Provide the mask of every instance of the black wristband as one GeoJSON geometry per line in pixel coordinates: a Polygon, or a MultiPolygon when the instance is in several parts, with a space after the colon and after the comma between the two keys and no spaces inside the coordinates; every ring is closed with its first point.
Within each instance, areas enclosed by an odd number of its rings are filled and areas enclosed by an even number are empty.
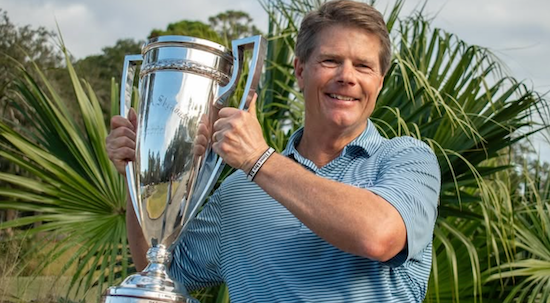
{"type": "Polygon", "coordinates": [[[256,162],[250,171],[247,176],[248,181],[253,181],[254,178],[262,166],[275,151],[272,147],[269,147],[260,157],[256,162]]]}

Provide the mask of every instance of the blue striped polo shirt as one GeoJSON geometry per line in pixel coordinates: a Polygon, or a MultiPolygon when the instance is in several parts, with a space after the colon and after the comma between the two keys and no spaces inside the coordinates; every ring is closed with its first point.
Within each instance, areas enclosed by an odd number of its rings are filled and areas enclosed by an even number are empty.
{"type": "Polygon", "coordinates": [[[237,171],[225,180],[193,222],[173,251],[174,258],[170,268],[170,274],[173,279],[186,285],[189,290],[226,282],[232,302],[423,302],[431,269],[433,228],[436,219],[440,182],[440,172],[436,157],[427,145],[411,137],[383,138],[370,120],[364,132],[344,148],[340,155],[322,168],[316,167],[313,162],[301,156],[294,147],[301,137],[303,130],[297,131],[291,138],[284,154],[319,176],[370,190],[392,204],[401,214],[407,230],[407,247],[387,263],[375,261],[339,250],[313,233],[284,207],[268,195],[256,184],[248,181],[243,171],[237,171]]]}

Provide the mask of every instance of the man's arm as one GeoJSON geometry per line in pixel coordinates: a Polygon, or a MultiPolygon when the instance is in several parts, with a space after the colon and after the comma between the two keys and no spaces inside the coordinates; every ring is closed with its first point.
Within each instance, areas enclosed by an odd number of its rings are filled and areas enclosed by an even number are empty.
{"type": "Polygon", "coordinates": [[[404,249],[407,236],[404,222],[397,210],[388,202],[370,191],[334,181],[317,176],[305,169],[299,164],[279,154],[275,154],[263,165],[254,180],[267,193],[284,206],[312,231],[328,242],[344,251],[357,255],[380,261],[387,261],[404,249]]]}
{"type": "Polygon", "coordinates": [[[146,257],[146,254],[149,248],[133,208],[130,196],[127,200],[126,215],[126,220],[127,234],[130,251],[132,258],[134,264],[138,272],[142,271],[147,265],[148,261],[146,257]]]}
{"type": "MultiPolygon", "coordinates": [[[[328,242],[344,251],[376,260],[387,261],[404,249],[407,242],[407,232],[403,218],[396,208],[386,200],[370,191],[330,180],[317,176],[293,161],[279,154],[271,156],[257,174],[254,181],[314,232],[328,242]]],[[[255,162],[267,148],[260,126],[255,114],[255,99],[251,104],[249,112],[240,111],[232,108],[225,108],[220,111],[220,118],[214,125],[214,149],[230,166],[249,172],[255,162]]],[[[437,203],[429,203],[427,207],[432,207],[437,203]]],[[[435,209],[427,211],[435,213],[435,209]]],[[[417,216],[417,220],[425,219],[417,216]]]]}

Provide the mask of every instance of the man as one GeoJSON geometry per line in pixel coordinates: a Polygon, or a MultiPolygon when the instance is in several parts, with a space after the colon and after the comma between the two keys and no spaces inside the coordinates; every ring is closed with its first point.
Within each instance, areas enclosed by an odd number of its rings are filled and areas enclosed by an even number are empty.
{"type": "MultiPolygon", "coordinates": [[[[283,154],[272,153],[262,136],[262,132],[255,114],[255,99],[248,112],[232,108],[222,108],[212,130],[213,149],[231,166],[240,170],[228,177],[211,198],[174,251],[174,260],[170,268],[171,277],[193,288],[226,282],[232,302],[421,302],[424,298],[431,266],[431,243],[440,185],[440,175],[437,160],[428,146],[410,137],[402,137],[389,140],[382,137],[369,119],[390,63],[391,54],[388,34],[381,14],[367,4],[343,0],[326,3],[306,16],[302,23],[296,45],[295,74],[305,100],[305,125],[293,135],[283,154]]],[[[112,131],[107,141],[110,157],[122,173],[125,160],[132,157],[135,124],[116,116],[112,122],[112,131]]],[[[134,259],[143,265],[145,246],[133,250],[134,259]]]]}

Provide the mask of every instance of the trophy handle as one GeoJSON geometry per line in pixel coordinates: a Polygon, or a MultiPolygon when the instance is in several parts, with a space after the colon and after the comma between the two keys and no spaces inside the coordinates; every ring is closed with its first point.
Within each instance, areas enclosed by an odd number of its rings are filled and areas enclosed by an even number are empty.
{"type": "Polygon", "coordinates": [[[249,73],[242,98],[240,102],[239,109],[243,110],[247,110],[253,95],[259,82],[264,61],[266,56],[267,42],[262,36],[259,35],[232,41],[232,50],[234,59],[232,76],[228,84],[220,88],[216,104],[219,108],[227,106],[228,101],[233,92],[234,91],[242,70],[242,63],[244,51],[248,49],[252,49],[252,57],[250,63],[249,73]]]}
{"type": "Polygon", "coordinates": [[[244,50],[252,48],[253,50],[252,56],[249,67],[249,72],[243,95],[239,107],[242,110],[247,110],[258,85],[266,54],[267,44],[266,39],[259,35],[233,41],[233,52],[238,48],[240,52],[244,52],[244,50]]]}
{"type": "MultiPolygon", "coordinates": [[[[258,35],[250,37],[232,41],[233,56],[234,58],[233,73],[231,79],[227,85],[219,89],[218,97],[214,106],[221,108],[227,106],[229,98],[234,91],[242,70],[241,62],[243,57],[244,51],[248,49],[253,49],[248,76],[243,95],[240,102],[239,109],[247,111],[251,101],[259,82],[264,61],[266,56],[267,42],[262,36],[258,35]]],[[[201,194],[198,201],[204,201],[218,179],[221,173],[224,164],[222,158],[218,157],[212,173],[206,182],[205,190],[201,194]]],[[[190,214],[190,219],[195,216],[202,203],[197,203],[192,210],[190,214]]],[[[184,224],[179,236],[180,237],[186,229],[189,221],[184,224]]]]}
{"type": "MultiPolygon", "coordinates": [[[[121,82],[120,99],[120,115],[127,118],[131,107],[131,100],[134,78],[137,64],[143,60],[141,55],[126,55],[125,57],[121,82]]],[[[141,226],[141,218],[139,210],[140,206],[137,199],[135,191],[135,178],[133,166],[129,163],[126,166],[126,178],[128,190],[135,213],[139,223],[141,226]]]]}

